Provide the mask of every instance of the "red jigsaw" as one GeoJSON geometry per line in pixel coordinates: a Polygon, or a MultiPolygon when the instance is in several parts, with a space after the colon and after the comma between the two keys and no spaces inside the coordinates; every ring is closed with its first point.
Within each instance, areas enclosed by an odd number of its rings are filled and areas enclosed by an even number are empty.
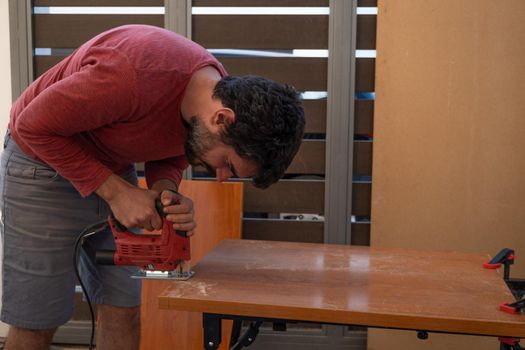
{"type": "Polygon", "coordinates": [[[137,275],[133,275],[134,278],[171,279],[185,280],[191,278],[193,274],[187,266],[191,258],[190,243],[190,239],[186,236],[186,232],[175,230],[172,223],[165,219],[162,209],[162,205],[158,199],[156,205],[157,210],[163,219],[163,226],[160,234],[139,234],[131,232],[124,226],[117,221],[113,216],[109,216],[108,223],[111,230],[116,246],[116,251],[97,251],[96,256],[96,263],[127,266],[137,266],[141,269],[137,275]]]}

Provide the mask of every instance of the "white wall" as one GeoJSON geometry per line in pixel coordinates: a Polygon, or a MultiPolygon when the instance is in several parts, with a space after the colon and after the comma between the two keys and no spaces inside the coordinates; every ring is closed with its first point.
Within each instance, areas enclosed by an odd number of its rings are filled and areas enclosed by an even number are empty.
{"type": "MultiPolygon", "coordinates": [[[[10,61],[9,29],[9,18],[8,1],[0,1],[0,50],[3,54],[0,55],[0,139],[3,140],[3,136],[7,127],[9,112],[11,105],[11,84],[10,61]]],[[[0,337],[5,337],[7,334],[7,325],[0,323],[0,337]]],[[[1,278],[0,280],[0,287],[1,285],[1,278]]]]}
{"type": "Polygon", "coordinates": [[[9,30],[8,1],[0,1],[0,50],[3,54],[0,57],[0,133],[2,140],[6,129],[8,120],[9,112],[11,105],[11,85],[10,62],[9,30]]]}

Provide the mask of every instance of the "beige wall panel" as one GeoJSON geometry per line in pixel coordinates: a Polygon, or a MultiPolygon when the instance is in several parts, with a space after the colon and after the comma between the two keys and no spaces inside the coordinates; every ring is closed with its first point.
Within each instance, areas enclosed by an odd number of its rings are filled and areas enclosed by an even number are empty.
{"type": "MultiPolygon", "coordinates": [[[[525,158],[522,153],[525,148],[525,99],[523,93],[525,89],[525,23],[522,16],[525,11],[525,2],[521,0],[498,2],[487,0],[444,1],[440,0],[416,1],[379,1],[377,52],[373,172],[372,211],[373,219],[371,242],[372,246],[426,248],[441,250],[454,250],[495,254],[503,247],[516,248],[517,259],[510,276],[525,278],[525,243],[525,158]]],[[[433,335],[425,342],[417,340],[414,333],[408,337],[402,332],[370,330],[369,349],[495,349],[494,339],[459,336],[433,335]]]]}

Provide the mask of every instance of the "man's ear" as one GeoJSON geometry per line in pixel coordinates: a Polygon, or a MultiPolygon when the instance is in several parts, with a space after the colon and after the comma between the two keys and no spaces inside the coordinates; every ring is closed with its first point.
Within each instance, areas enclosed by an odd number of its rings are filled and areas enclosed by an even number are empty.
{"type": "Polygon", "coordinates": [[[222,129],[223,127],[228,125],[234,122],[235,120],[235,114],[233,110],[229,108],[225,107],[224,107],[217,109],[214,114],[212,120],[213,126],[217,127],[222,129]]]}

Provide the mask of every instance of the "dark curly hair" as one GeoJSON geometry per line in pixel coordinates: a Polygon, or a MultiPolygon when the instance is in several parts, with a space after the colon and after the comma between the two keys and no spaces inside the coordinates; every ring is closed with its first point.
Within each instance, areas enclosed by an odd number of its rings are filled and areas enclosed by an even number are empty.
{"type": "Polygon", "coordinates": [[[213,97],[219,98],[224,106],[232,109],[235,113],[235,121],[227,126],[221,136],[223,142],[233,147],[240,157],[256,162],[259,166],[259,172],[253,179],[253,183],[256,187],[265,188],[278,181],[284,174],[297,152],[303,138],[305,122],[303,106],[299,93],[290,85],[280,84],[259,76],[248,75],[236,77],[228,76],[221,79],[215,86],[213,97]]]}

